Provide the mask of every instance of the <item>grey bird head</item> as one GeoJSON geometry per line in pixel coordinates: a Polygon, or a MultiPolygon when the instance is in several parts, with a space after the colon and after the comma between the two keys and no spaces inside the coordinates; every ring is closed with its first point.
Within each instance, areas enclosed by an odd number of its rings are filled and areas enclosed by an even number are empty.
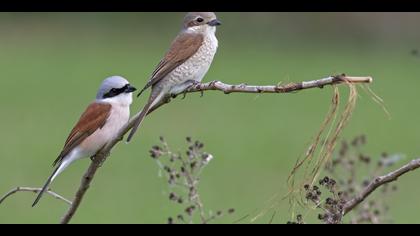
{"type": "Polygon", "coordinates": [[[106,78],[102,83],[98,91],[96,98],[98,100],[116,97],[122,94],[130,94],[135,91],[136,91],[136,88],[130,85],[130,83],[124,78],[120,76],[113,76],[106,78]]]}
{"type": "Polygon", "coordinates": [[[184,30],[185,29],[192,28],[198,28],[198,29],[202,28],[215,27],[219,25],[221,25],[221,23],[217,18],[214,12],[188,12],[184,18],[183,25],[184,30]]]}

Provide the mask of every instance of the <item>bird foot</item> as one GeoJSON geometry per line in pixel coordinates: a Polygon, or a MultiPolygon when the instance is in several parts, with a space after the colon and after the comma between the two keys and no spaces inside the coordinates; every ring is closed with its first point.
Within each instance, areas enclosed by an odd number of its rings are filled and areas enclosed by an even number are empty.
{"type": "MultiPolygon", "coordinates": [[[[183,95],[182,100],[186,98],[186,93],[187,95],[188,90],[196,86],[201,84],[200,82],[193,80],[188,80],[184,83],[186,84],[186,88],[183,92],[183,95]]],[[[203,95],[203,91],[199,91],[201,92],[201,98],[203,95]]]]}
{"type": "Polygon", "coordinates": [[[102,167],[103,163],[104,163],[108,156],[110,156],[110,153],[105,153],[107,154],[102,154],[105,156],[98,156],[98,154],[91,157],[90,156],[91,161],[97,163],[99,167],[102,167]]]}

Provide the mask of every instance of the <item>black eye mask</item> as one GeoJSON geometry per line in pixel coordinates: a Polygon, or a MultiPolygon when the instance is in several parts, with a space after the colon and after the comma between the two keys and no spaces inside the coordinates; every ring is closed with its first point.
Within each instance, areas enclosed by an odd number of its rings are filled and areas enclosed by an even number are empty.
{"type": "Polygon", "coordinates": [[[130,84],[127,84],[121,88],[114,88],[112,89],[102,97],[105,98],[109,98],[117,96],[122,93],[124,93],[130,90],[128,89],[131,87],[130,84]]]}

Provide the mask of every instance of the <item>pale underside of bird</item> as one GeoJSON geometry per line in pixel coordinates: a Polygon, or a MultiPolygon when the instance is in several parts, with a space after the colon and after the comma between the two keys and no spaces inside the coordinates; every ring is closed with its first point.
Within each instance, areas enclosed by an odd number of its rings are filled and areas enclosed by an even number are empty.
{"type": "Polygon", "coordinates": [[[149,111],[152,109],[164,99],[169,96],[178,94],[184,91],[196,83],[200,83],[209,69],[217,50],[218,45],[218,41],[215,35],[216,27],[221,24],[213,12],[191,12],[185,16],[182,29],[178,35],[171,44],[170,48],[154,70],[150,79],[146,85],[141,91],[139,95],[151,86],[152,90],[146,105],[143,108],[140,114],[136,120],[127,140],[129,142],[149,111]]]}
{"type": "Polygon", "coordinates": [[[66,141],[63,149],[53,164],[55,168],[53,172],[38,195],[32,206],[36,205],[53,180],[69,166],[73,162],[82,158],[95,156],[94,155],[117,135],[121,128],[125,126],[129,120],[130,112],[129,108],[132,102],[132,94],[136,89],[130,85],[128,81],[122,77],[118,76],[112,76],[103,81],[97,94],[95,101],[89,105],[79,119],[79,120],[70,133],[66,141]]]}

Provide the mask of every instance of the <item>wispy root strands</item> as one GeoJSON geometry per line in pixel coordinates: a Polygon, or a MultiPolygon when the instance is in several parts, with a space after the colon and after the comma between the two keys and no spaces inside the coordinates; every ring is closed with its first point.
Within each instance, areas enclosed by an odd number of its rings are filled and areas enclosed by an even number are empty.
{"type": "Polygon", "coordinates": [[[303,186],[308,184],[311,186],[316,182],[320,174],[324,168],[331,160],[332,155],[338,139],[344,128],[348,123],[356,105],[357,99],[357,90],[355,84],[346,82],[350,92],[344,108],[336,125],[333,124],[338,112],[340,98],[339,91],[335,86],[330,108],[318,132],[317,133],[303,159],[297,162],[293,168],[289,176],[287,181],[289,188],[289,192],[287,195],[291,201],[298,200],[300,205],[305,205],[304,201],[300,201],[297,199],[302,199],[303,186]],[[302,180],[297,181],[297,176],[303,168],[305,166],[302,180]],[[317,159],[314,158],[317,149],[319,149],[317,159]],[[323,135],[326,140],[321,142],[323,135]],[[325,133],[327,129],[330,130],[326,133],[325,133]]]}

